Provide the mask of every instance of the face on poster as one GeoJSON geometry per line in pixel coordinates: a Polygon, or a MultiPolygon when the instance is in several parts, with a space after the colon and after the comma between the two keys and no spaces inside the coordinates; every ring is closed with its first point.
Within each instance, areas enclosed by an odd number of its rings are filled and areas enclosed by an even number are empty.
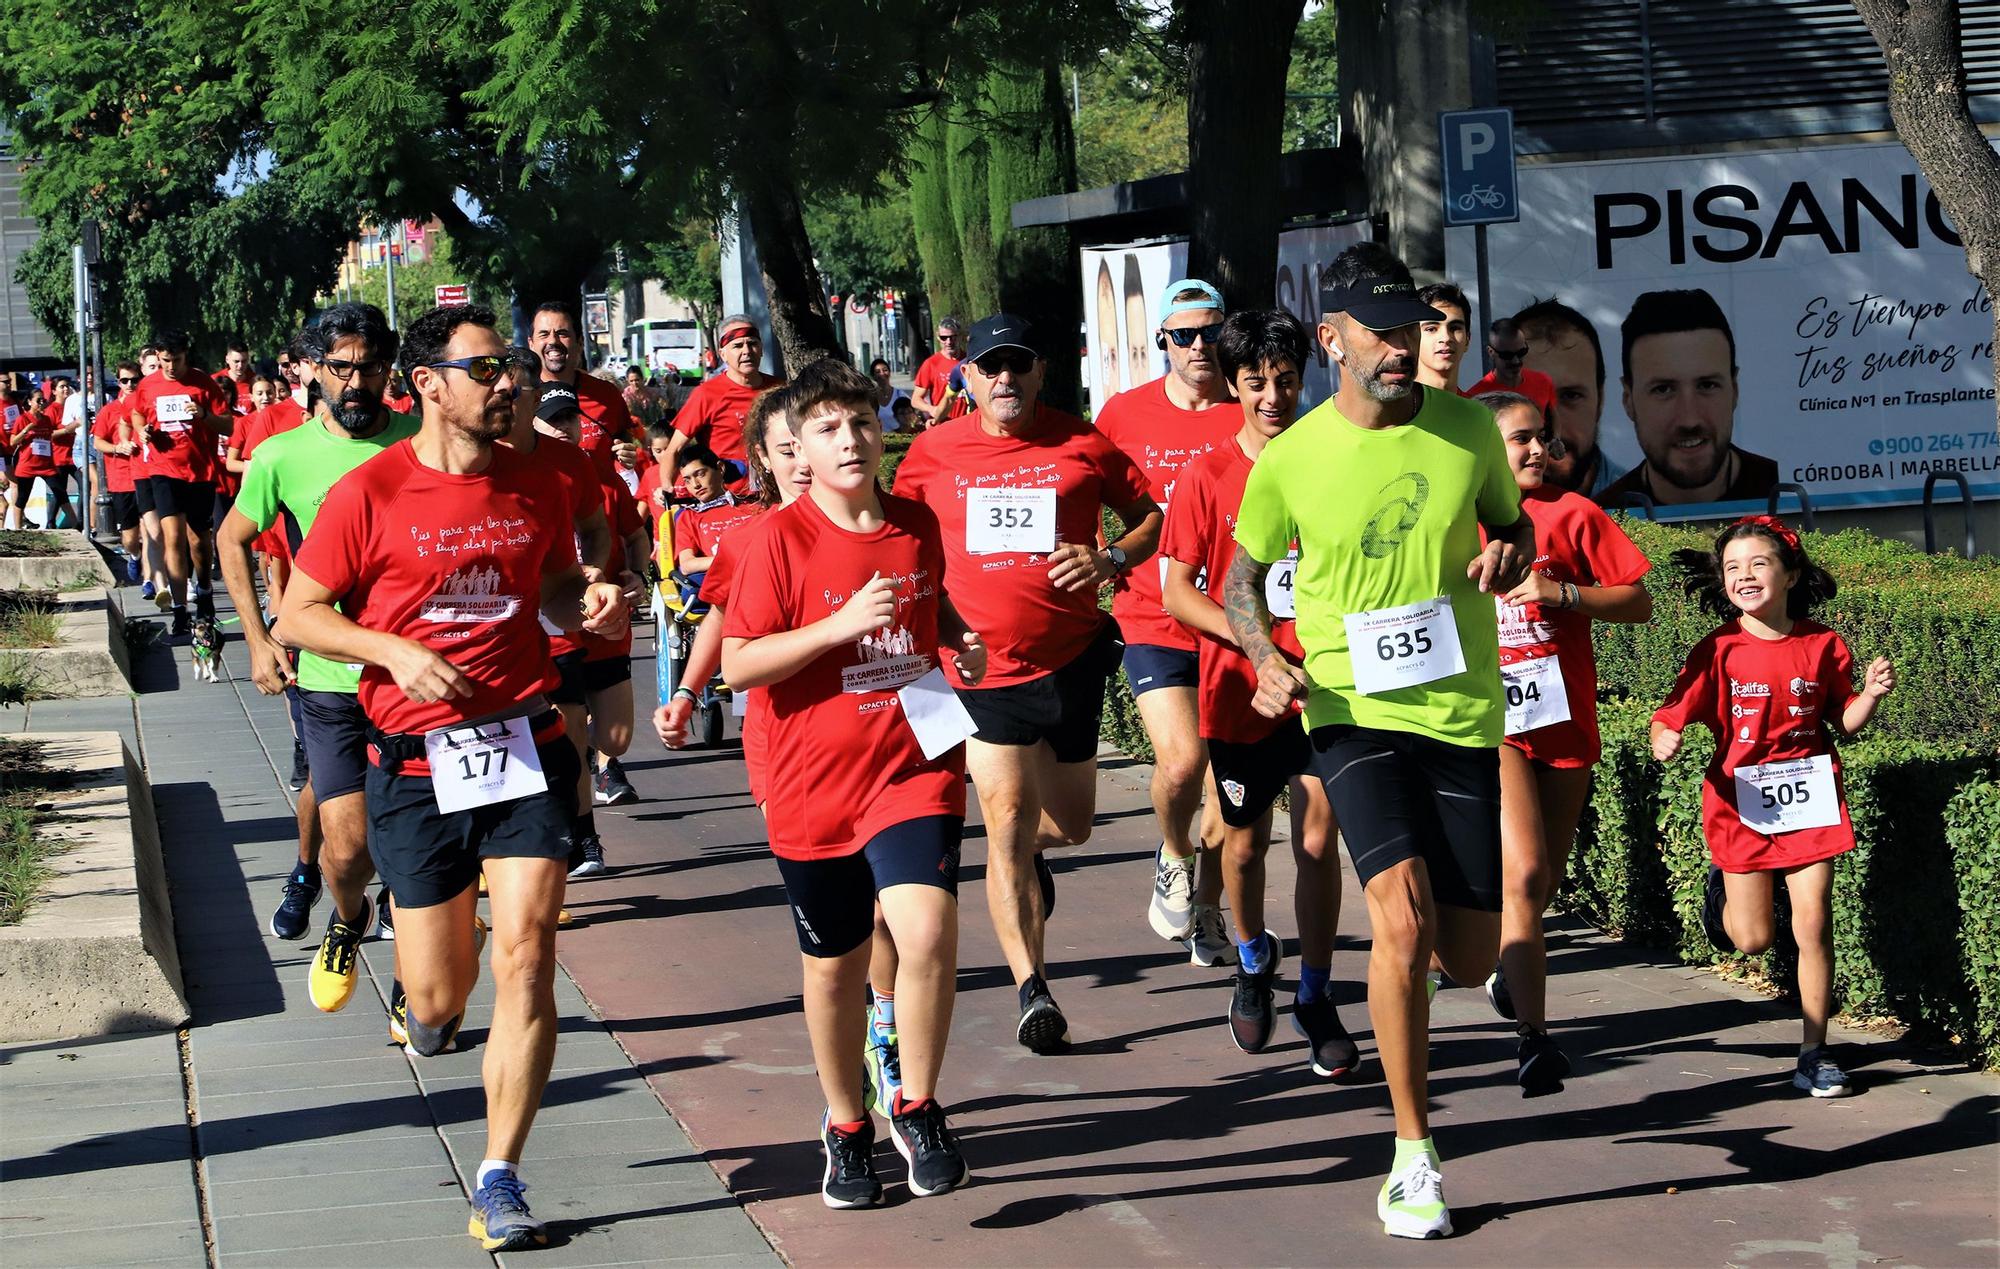
{"type": "MultiPolygon", "coordinates": [[[[1880,144],[1521,167],[1522,221],[1488,229],[1495,315],[1513,315],[1536,300],[1558,298],[1588,321],[1603,352],[1604,382],[1598,391],[1587,333],[1530,342],[1529,364],[1558,380],[1557,426],[1574,451],[1598,456],[1589,492],[1613,506],[1636,489],[1653,500],[1662,519],[1760,511],[1777,483],[1803,486],[1816,507],[1914,504],[1932,470],[1962,473],[1978,498],[2000,497],[2000,438],[1995,434],[1991,300],[1969,272],[1954,231],[1904,146],[1880,144]]],[[[1472,231],[1454,230],[1447,235],[1449,272],[1466,283],[1474,276],[1472,231]]]]}
{"type": "MultiPolygon", "coordinates": [[[[1159,308],[1168,283],[1187,276],[1187,243],[1179,239],[1086,249],[1081,252],[1081,275],[1086,291],[1088,380],[1093,414],[1120,391],[1144,385],[1167,373],[1166,355],[1156,344],[1159,308]]],[[[1310,331],[1318,324],[1316,280],[1321,270],[1349,245],[1367,238],[1365,221],[1290,229],[1279,236],[1279,261],[1270,303],[1297,315],[1310,331]]],[[[1306,371],[1301,408],[1308,408],[1332,394],[1328,358],[1317,346],[1306,371]]]]}

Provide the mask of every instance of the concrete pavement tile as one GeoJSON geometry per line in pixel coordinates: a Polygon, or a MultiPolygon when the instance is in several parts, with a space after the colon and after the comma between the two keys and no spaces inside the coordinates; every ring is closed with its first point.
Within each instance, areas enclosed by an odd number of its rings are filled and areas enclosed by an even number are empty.
{"type": "Polygon", "coordinates": [[[0,1258],[12,1269],[75,1269],[80,1265],[105,1266],[163,1263],[203,1266],[207,1263],[202,1231],[197,1223],[177,1222],[143,1227],[127,1226],[95,1229],[65,1234],[0,1238],[0,1258]]]}
{"type": "Polygon", "coordinates": [[[427,1168],[449,1158],[434,1128],[408,1126],[351,1128],[291,1142],[273,1142],[256,1149],[210,1154],[205,1161],[212,1203],[218,1210],[231,1211],[233,1187],[271,1180],[289,1180],[312,1175],[323,1169],[364,1169],[378,1166],[385,1169],[427,1168]]]}
{"type": "Polygon", "coordinates": [[[222,1253],[220,1263],[233,1269],[299,1269],[303,1266],[422,1266],[426,1269],[466,1266],[470,1269],[491,1269],[494,1261],[464,1233],[462,1225],[457,1234],[414,1237],[390,1241],[374,1241],[371,1230],[330,1246],[291,1248],[269,1251],[222,1253]]]}
{"type": "Polygon", "coordinates": [[[441,1143],[433,1136],[426,1162],[393,1166],[365,1149],[324,1149],[296,1160],[311,1170],[295,1174],[222,1182],[210,1176],[211,1208],[217,1218],[230,1220],[321,1207],[356,1207],[407,1200],[464,1196],[457,1177],[441,1143]]]}
{"type": "MultiPolygon", "coordinates": [[[[286,1211],[217,1220],[215,1234],[218,1252],[223,1256],[288,1250],[301,1253],[295,1263],[312,1263],[306,1248],[342,1248],[338,1258],[342,1264],[351,1264],[344,1250],[349,1243],[366,1239],[389,1244],[406,1240],[442,1241],[455,1233],[462,1239],[469,1209],[464,1197],[456,1192],[337,1207],[286,1211]]],[[[483,1257],[476,1245],[465,1239],[465,1250],[483,1257]]]]}
{"type": "Polygon", "coordinates": [[[40,1199],[22,1202],[9,1195],[3,1227],[8,1237],[64,1235],[120,1226],[198,1225],[200,1218],[191,1166],[183,1163],[176,1183],[133,1186],[108,1184],[105,1176],[93,1175],[88,1191],[79,1193],[75,1178],[70,1180],[70,1193],[64,1196],[46,1195],[40,1199]]]}

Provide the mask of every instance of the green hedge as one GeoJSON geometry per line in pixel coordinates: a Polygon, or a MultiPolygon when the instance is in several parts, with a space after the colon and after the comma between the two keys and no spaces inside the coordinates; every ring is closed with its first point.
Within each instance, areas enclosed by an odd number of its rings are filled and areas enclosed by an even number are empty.
{"type": "Polygon", "coordinates": [[[1960,908],[1957,957],[1969,993],[1961,1032],[1990,1065],[2000,1063],[2000,784],[1986,777],[1969,783],[1953,798],[1945,813],[1945,832],[1952,859],[1960,908]]]}

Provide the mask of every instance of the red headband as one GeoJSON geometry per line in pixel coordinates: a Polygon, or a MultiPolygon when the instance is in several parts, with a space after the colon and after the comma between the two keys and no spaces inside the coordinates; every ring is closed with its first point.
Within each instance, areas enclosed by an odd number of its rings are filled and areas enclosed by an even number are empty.
{"type": "Polygon", "coordinates": [[[740,334],[747,334],[754,338],[759,337],[754,325],[744,322],[739,322],[724,328],[718,338],[718,345],[725,346],[740,334]]]}
{"type": "Polygon", "coordinates": [[[1741,517],[1735,524],[1741,526],[1745,525],[1758,527],[1768,531],[1796,554],[1801,552],[1800,540],[1796,532],[1775,516],[1766,514],[1741,517]]]}

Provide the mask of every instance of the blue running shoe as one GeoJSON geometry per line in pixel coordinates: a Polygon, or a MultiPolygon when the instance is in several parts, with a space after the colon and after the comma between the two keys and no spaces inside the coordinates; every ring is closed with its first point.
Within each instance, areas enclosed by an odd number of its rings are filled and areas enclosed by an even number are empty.
{"type": "Polygon", "coordinates": [[[525,1185],[513,1172],[500,1172],[474,1193],[468,1231],[487,1252],[519,1250],[547,1245],[548,1239],[544,1224],[532,1217],[525,1201],[525,1185]]]}
{"type": "Polygon", "coordinates": [[[141,579],[141,565],[139,559],[128,557],[125,563],[125,573],[129,583],[138,583],[141,579]]]}
{"type": "Polygon", "coordinates": [[[1846,1096],[1853,1091],[1849,1078],[1831,1058],[1823,1044],[1800,1055],[1793,1078],[1794,1086],[1816,1098],[1832,1098],[1846,1096]]]}
{"type": "Polygon", "coordinates": [[[309,929],[311,911],[321,896],[323,883],[320,871],[316,865],[298,863],[284,885],[282,901],[270,919],[269,927],[273,937],[294,942],[304,938],[309,929]]]}
{"type": "Polygon", "coordinates": [[[156,588],[154,584],[151,580],[146,580],[141,589],[141,595],[143,599],[150,601],[155,599],[156,593],[156,588]]]}

